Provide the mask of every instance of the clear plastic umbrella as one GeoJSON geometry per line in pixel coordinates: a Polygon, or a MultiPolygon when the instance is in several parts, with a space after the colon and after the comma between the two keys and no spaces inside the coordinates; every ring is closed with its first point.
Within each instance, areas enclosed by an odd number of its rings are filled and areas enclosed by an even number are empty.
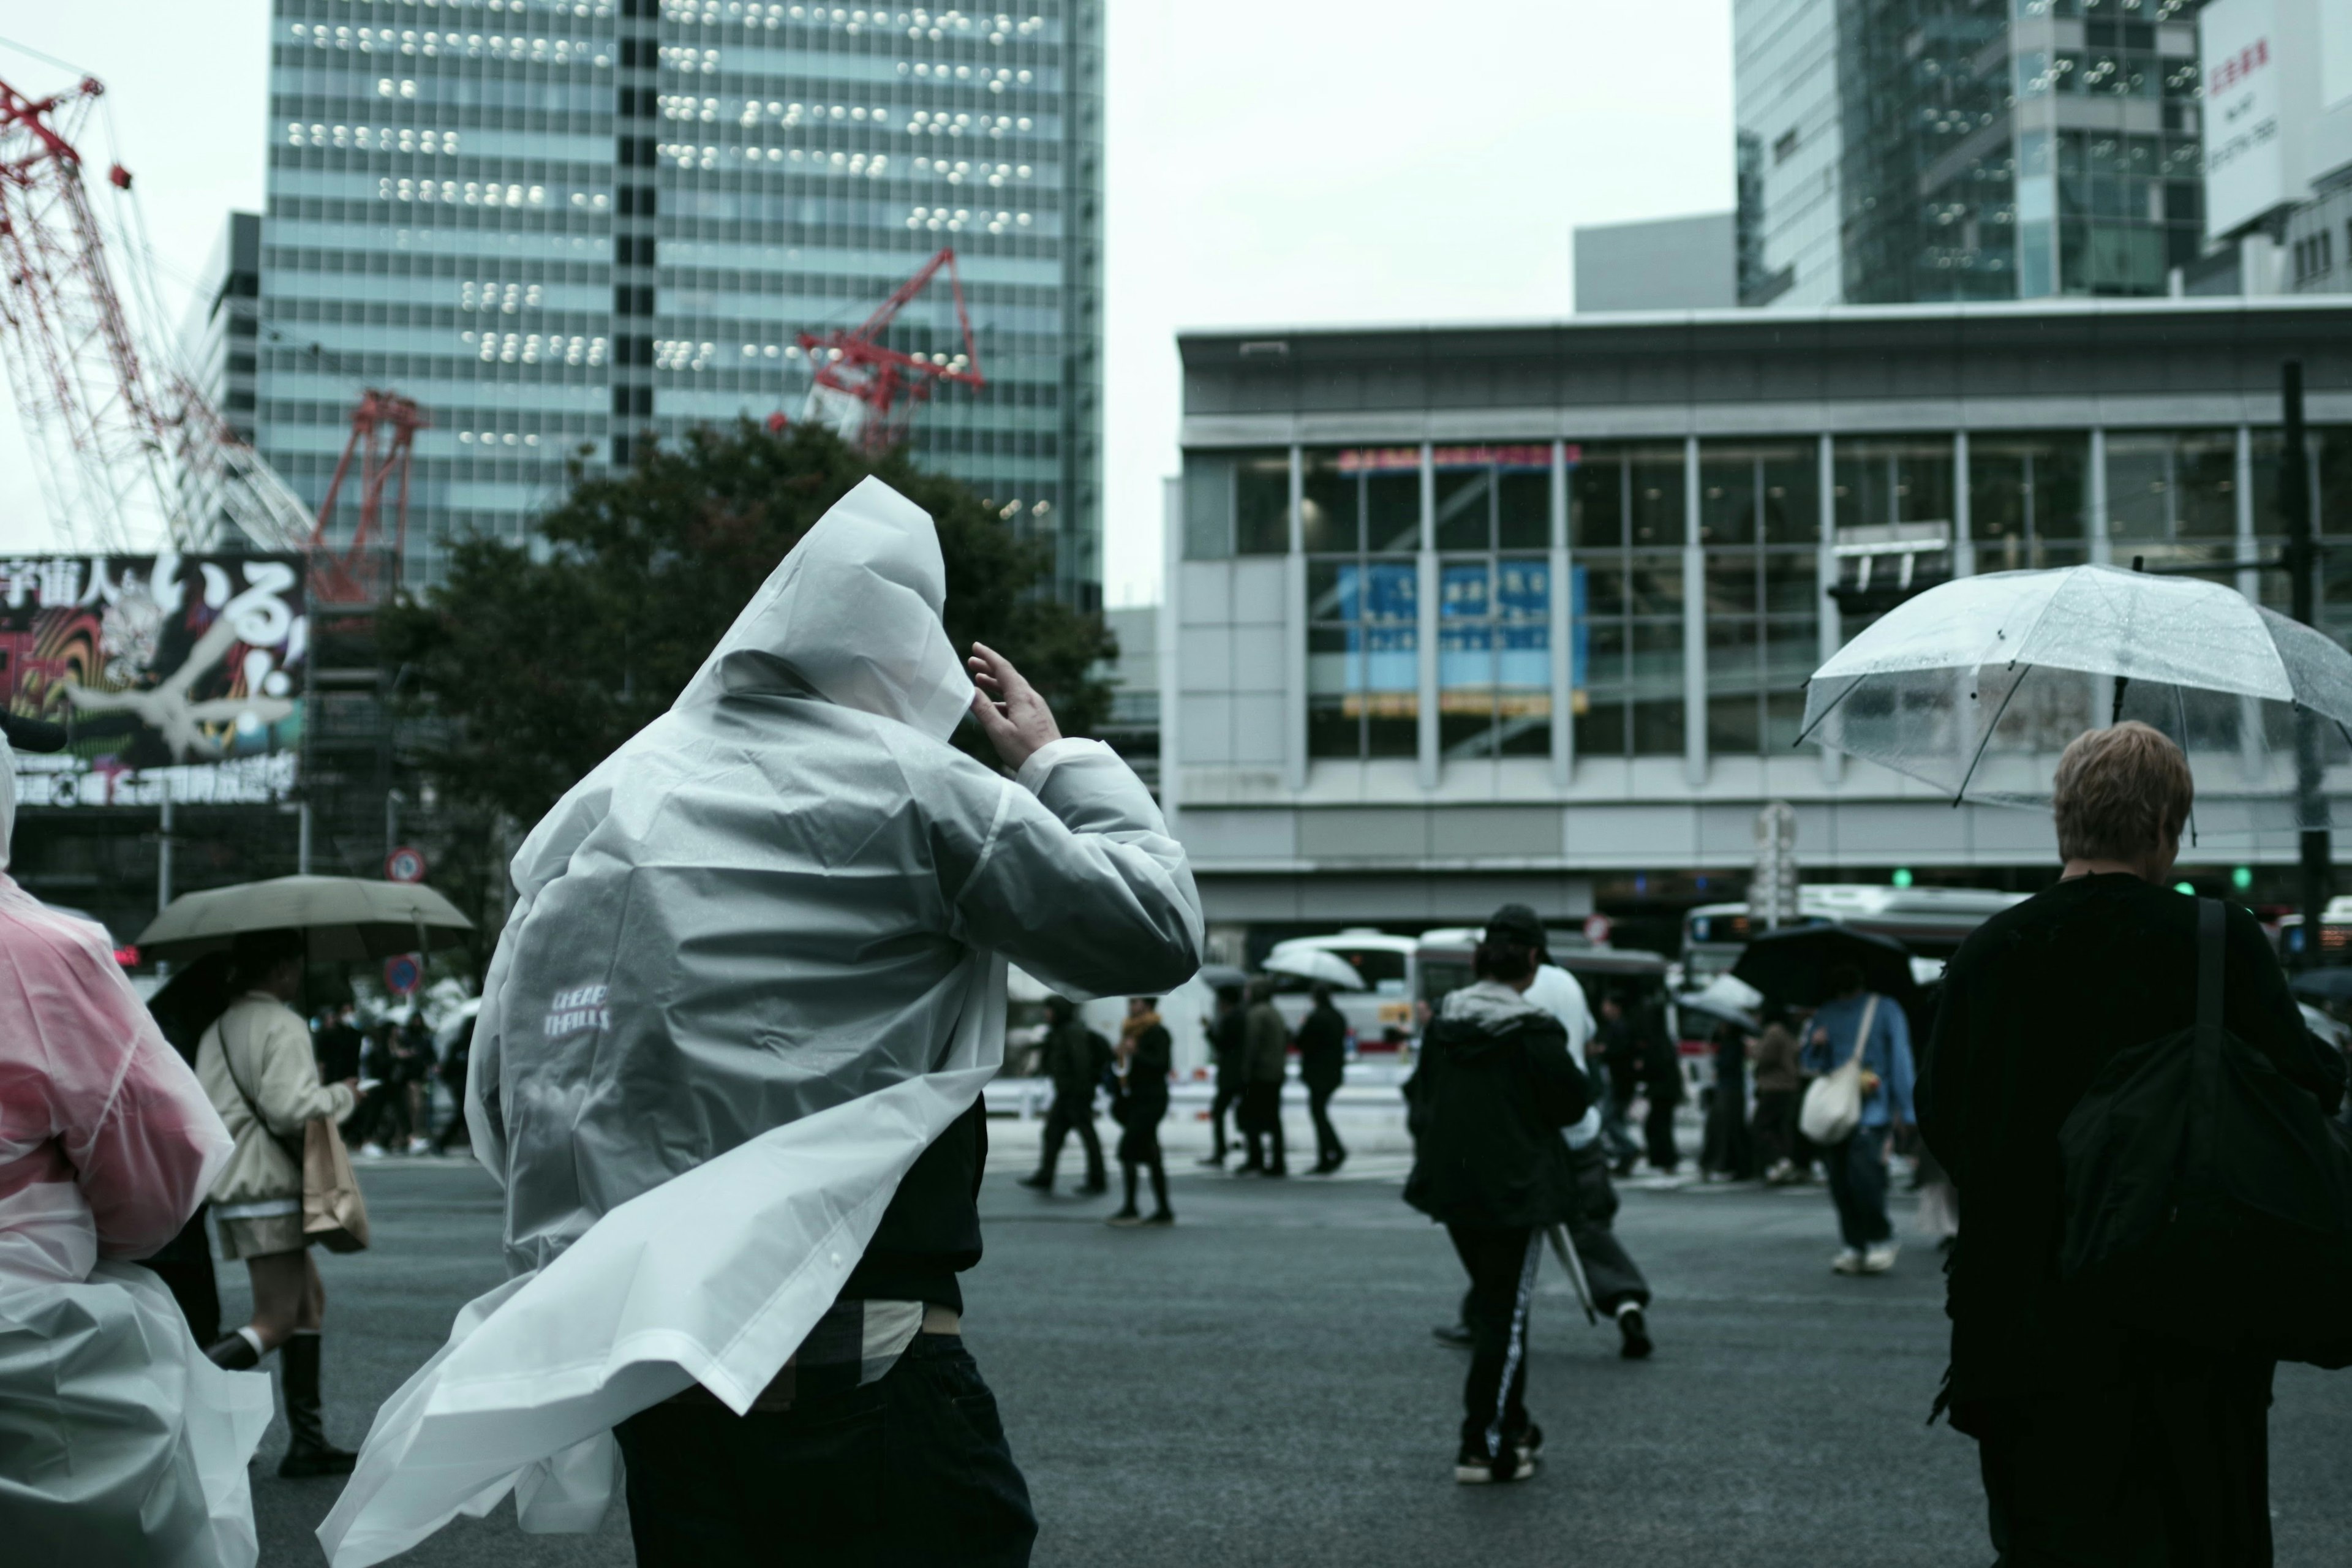
{"type": "Polygon", "coordinates": [[[1804,732],[1821,743],[1926,782],[1955,800],[2046,809],[2057,755],[2082,731],[2120,720],[2142,720],[2171,736],[2188,753],[2198,785],[2197,826],[2201,837],[2258,836],[2329,826],[2324,793],[2315,813],[2298,806],[2296,752],[2301,732],[2330,769],[2352,758],[2352,657],[2328,637],[2255,605],[2224,584],[2088,565],[2051,571],[2000,573],[1953,580],[1905,603],[1868,627],[1815,672],[1809,685],[1804,732]]]}

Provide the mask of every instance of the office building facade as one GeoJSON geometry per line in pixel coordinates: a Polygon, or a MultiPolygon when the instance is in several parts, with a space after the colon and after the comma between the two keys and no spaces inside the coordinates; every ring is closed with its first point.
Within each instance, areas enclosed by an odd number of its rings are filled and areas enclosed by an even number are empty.
{"type": "MultiPolygon", "coordinates": [[[[917,461],[967,480],[1020,525],[1055,542],[1059,590],[1091,605],[1099,584],[1101,6],[1097,0],[1033,0],[1015,14],[681,0],[277,0],[271,28],[268,203],[262,232],[257,447],[306,500],[324,494],[361,388],[384,386],[415,398],[432,423],[418,439],[406,578],[430,580],[438,541],[470,531],[512,537],[566,489],[572,464],[616,468],[697,424],[802,414],[812,375],[798,333],[856,326],[941,247],[954,247],[985,387],[947,386],[918,416],[911,443],[917,461]]],[[[945,279],[900,314],[886,342],[946,363],[963,350],[945,279]]]]}
{"type": "MultiPolygon", "coordinates": [[[[2205,569],[2275,605],[2287,600],[2284,578],[2237,564],[2277,555],[2282,359],[2306,363],[2312,472],[2324,534],[2352,538],[2352,303],[2160,301],[1718,312],[1522,327],[1199,334],[1182,337],[1184,472],[1171,517],[1161,649],[1161,786],[1215,921],[1287,928],[1476,919],[1509,895],[1557,914],[1700,901],[1741,881],[1763,803],[1791,802],[1807,877],[1883,879],[1895,867],[1966,881],[2039,885],[2055,852],[2047,817],[1936,797],[1926,787],[1799,740],[1808,676],[1889,602],[1952,574],[2095,562],[2205,569]]],[[[2323,601],[2331,631],[2352,632],[2352,580],[2331,569],[2323,601]]],[[[2220,850],[2260,865],[2292,863],[2291,837],[2220,850]]],[[[2217,833],[2229,813],[2227,778],[2200,800],[2200,822],[2217,833]]],[[[2330,773],[2330,789],[2352,792],[2351,757],[2330,773]]]]}
{"type": "Polygon", "coordinates": [[[1735,8],[1737,121],[1741,144],[1758,166],[1759,265],[1743,302],[1788,306],[2167,294],[2174,269],[2193,263],[2202,247],[2201,110],[2194,0],[1742,0],[1735,8]]]}

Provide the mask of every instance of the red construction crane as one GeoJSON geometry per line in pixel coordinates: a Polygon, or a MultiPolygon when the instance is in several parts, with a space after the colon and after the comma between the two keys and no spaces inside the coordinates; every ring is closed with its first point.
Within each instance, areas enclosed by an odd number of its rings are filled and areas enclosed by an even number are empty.
{"type": "Polygon", "coordinates": [[[310,592],[320,600],[341,605],[373,603],[396,586],[406,538],[411,461],[415,434],[429,423],[415,402],[404,396],[369,387],[352,413],[346,447],[323,499],[309,544],[311,560],[310,592]],[[338,556],[329,536],[339,497],[356,455],[360,462],[359,516],[349,546],[338,556]],[[385,489],[396,479],[396,495],[388,564],[369,548],[379,529],[385,489]]]}
{"type": "MultiPolygon", "coordinates": [[[[75,87],[36,99],[0,80],[0,357],[5,358],[20,416],[46,460],[44,477],[58,526],[79,542],[110,550],[147,543],[158,520],[177,549],[204,548],[226,520],[266,550],[301,550],[313,531],[307,509],[164,353],[145,351],[115,281],[109,231],[84,184],[79,141],[103,85],[87,76],[75,87]]],[[[154,316],[143,247],[126,233],[120,247],[135,299],[154,316]]],[[[127,211],[132,177],[118,162],[108,169],[107,181],[127,211]]]]}
{"type": "Polygon", "coordinates": [[[984,385],[952,247],[943,247],[905,282],[859,327],[818,334],[803,331],[797,338],[815,372],[803,416],[822,422],[867,454],[877,454],[905,440],[915,409],[928,399],[940,383],[951,382],[977,388],[984,385]],[[903,308],[921,294],[943,268],[948,275],[962,343],[961,353],[911,353],[887,347],[878,340],[903,308]]]}

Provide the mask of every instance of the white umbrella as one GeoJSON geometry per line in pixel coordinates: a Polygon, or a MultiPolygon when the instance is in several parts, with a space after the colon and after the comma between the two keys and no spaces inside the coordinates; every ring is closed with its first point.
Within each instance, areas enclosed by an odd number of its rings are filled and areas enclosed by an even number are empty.
{"type": "Polygon", "coordinates": [[[190,893],[173,900],[138,938],[138,945],[145,955],[178,962],[229,947],[239,933],[299,929],[309,938],[309,957],[315,962],[383,957],[456,945],[474,924],[441,894],[425,886],[350,878],[295,876],[190,893]]]}
{"type": "Polygon", "coordinates": [[[1341,990],[1364,990],[1365,982],[1350,963],[1335,953],[1320,948],[1300,947],[1278,949],[1262,965],[1267,973],[1281,973],[1325,983],[1341,990]]]}
{"type": "Polygon", "coordinates": [[[2024,807],[2047,807],[2056,756],[2081,731],[2124,718],[2147,721],[2182,744],[2196,776],[2204,833],[2270,833],[2328,824],[2303,821],[2295,793],[2297,730],[2310,728],[2325,762],[2343,762],[2352,717],[2352,657],[2326,636],[2260,606],[2224,584],[2084,565],[2053,571],[2000,573],[1952,580],[1905,603],[1868,627],[1815,672],[1809,685],[1804,732],[1826,745],[1924,781],[1952,798],[2024,807]]]}

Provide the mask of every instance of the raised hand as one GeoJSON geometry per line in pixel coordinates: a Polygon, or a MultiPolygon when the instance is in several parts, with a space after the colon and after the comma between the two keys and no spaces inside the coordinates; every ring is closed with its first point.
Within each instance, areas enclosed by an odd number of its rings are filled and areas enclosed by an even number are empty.
{"type": "Polygon", "coordinates": [[[1062,738],[1049,706],[1007,658],[976,641],[967,665],[976,688],[971,710],[1007,768],[1018,769],[1038,749],[1062,738]]]}

